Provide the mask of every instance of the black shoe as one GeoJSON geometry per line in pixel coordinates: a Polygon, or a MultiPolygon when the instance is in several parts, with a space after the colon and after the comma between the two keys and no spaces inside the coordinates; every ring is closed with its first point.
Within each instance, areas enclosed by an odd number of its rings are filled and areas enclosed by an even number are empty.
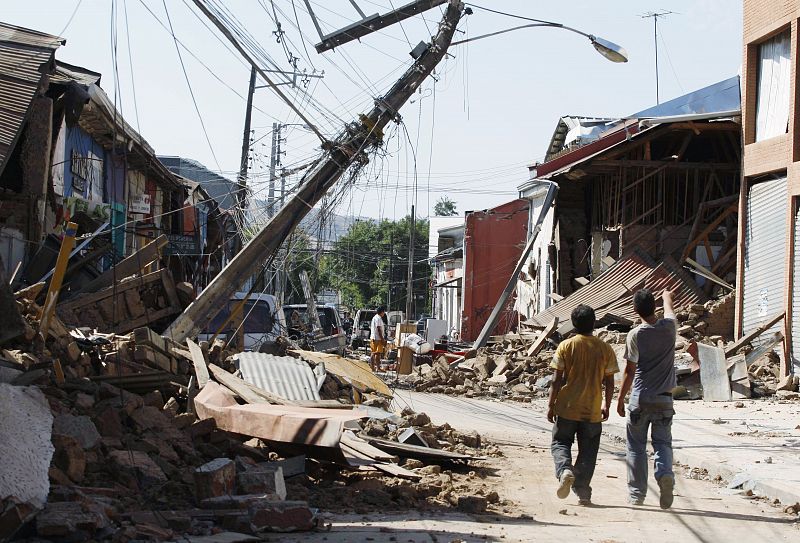
{"type": "Polygon", "coordinates": [[[674,498],[674,485],[675,481],[673,476],[669,475],[665,475],[658,480],[658,484],[660,491],[660,505],[661,509],[668,509],[672,506],[674,498]]]}

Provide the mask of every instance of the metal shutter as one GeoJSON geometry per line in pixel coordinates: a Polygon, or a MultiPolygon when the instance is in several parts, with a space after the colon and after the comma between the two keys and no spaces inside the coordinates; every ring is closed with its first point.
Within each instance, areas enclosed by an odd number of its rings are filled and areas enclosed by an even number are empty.
{"type": "MultiPolygon", "coordinates": [[[[743,333],[746,334],[765,322],[768,318],[782,311],[784,307],[785,281],[785,266],[787,255],[787,234],[786,217],[788,201],[787,180],[783,177],[778,179],[757,183],[750,188],[747,204],[745,232],[745,252],[743,282],[743,333]]],[[[761,338],[766,339],[773,333],[784,329],[782,320],[766,334],[762,334],[761,338]]]]}

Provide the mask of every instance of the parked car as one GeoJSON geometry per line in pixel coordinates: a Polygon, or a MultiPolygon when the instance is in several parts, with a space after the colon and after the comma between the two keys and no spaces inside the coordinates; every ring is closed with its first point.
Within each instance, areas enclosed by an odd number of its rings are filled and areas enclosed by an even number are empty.
{"type": "Polygon", "coordinates": [[[241,302],[247,298],[242,311],[244,319],[242,326],[244,345],[240,347],[248,351],[256,351],[263,350],[274,344],[278,337],[282,335],[286,327],[286,323],[283,312],[278,310],[277,298],[268,294],[251,294],[248,299],[246,293],[235,293],[227,305],[208,323],[198,337],[199,340],[210,340],[217,331],[222,329],[217,337],[228,340],[236,333],[240,321],[235,318],[226,323],[231,313],[241,302]]]}
{"type": "Polygon", "coordinates": [[[337,309],[332,305],[317,306],[317,311],[322,329],[316,333],[312,330],[313,326],[308,314],[308,308],[306,304],[291,304],[283,306],[283,313],[287,327],[289,337],[300,343],[308,343],[315,351],[343,354],[346,346],[346,336],[337,309]]]}

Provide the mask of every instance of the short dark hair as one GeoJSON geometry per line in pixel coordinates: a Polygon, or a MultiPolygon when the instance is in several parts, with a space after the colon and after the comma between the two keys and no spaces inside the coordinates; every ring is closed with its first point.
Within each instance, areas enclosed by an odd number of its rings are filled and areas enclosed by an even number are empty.
{"type": "Polygon", "coordinates": [[[385,312],[385,307],[383,306],[378,306],[376,310],[376,313],[381,314],[379,313],[385,312]]]}
{"type": "Polygon", "coordinates": [[[576,330],[580,334],[589,334],[593,331],[595,322],[595,312],[589,305],[582,304],[573,309],[571,316],[571,321],[576,330]]]}
{"type": "Polygon", "coordinates": [[[634,308],[639,317],[646,318],[654,315],[656,306],[654,295],[649,289],[640,289],[634,294],[633,301],[634,308]]]}

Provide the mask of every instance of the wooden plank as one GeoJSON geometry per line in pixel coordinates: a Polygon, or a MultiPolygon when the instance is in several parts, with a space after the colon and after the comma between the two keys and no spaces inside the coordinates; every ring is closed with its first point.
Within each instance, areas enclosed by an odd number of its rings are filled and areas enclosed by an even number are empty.
{"type": "Polygon", "coordinates": [[[147,327],[140,327],[133,330],[133,338],[136,344],[148,346],[166,355],[171,356],[170,349],[163,337],[162,337],[149,328],[147,327]]]}
{"type": "Polygon", "coordinates": [[[459,453],[419,446],[406,444],[375,437],[361,436],[371,444],[386,451],[397,453],[401,457],[428,459],[451,460],[462,460],[467,461],[480,459],[480,458],[459,453]]]}
{"type": "Polygon", "coordinates": [[[139,272],[147,265],[159,258],[160,249],[167,245],[168,239],[166,235],[161,235],[138,250],[95,279],[83,286],[80,292],[88,293],[92,293],[111,285],[116,281],[135,274],[139,272]]]}
{"type": "Polygon", "coordinates": [[[70,253],[74,245],[77,232],[77,224],[69,222],[66,227],[52,277],[41,313],[40,320],[39,333],[43,338],[47,338],[51,320],[54,314],[64,276],[68,263],[70,253]]]}
{"type": "Polygon", "coordinates": [[[548,325],[530,347],[527,352],[527,356],[530,357],[538,353],[544,345],[546,341],[553,333],[557,329],[559,320],[558,317],[554,317],[548,325]]]}
{"type": "Polygon", "coordinates": [[[400,459],[395,455],[386,452],[369,444],[368,442],[358,437],[351,430],[347,430],[343,432],[341,439],[341,444],[348,447],[358,453],[374,460],[389,462],[396,462],[400,459]]]}
{"type": "Polygon", "coordinates": [[[117,333],[125,334],[137,328],[176,314],[180,312],[179,308],[170,307],[155,311],[148,311],[146,315],[134,320],[119,323],[115,329],[117,333]]]}
{"type": "Polygon", "coordinates": [[[177,364],[171,357],[160,352],[150,346],[144,345],[136,345],[134,352],[134,359],[137,361],[149,366],[169,372],[174,374],[177,373],[177,364]]]}
{"type": "Polygon", "coordinates": [[[378,462],[372,465],[379,470],[394,476],[404,478],[416,480],[419,480],[423,477],[419,474],[402,467],[394,463],[386,463],[378,462]]]}
{"type": "Polygon", "coordinates": [[[119,296],[126,291],[132,289],[137,289],[156,281],[161,281],[161,274],[167,270],[160,270],[137,278],[133,278],[120,282],[115,286],[106,288],[98,292],[90,293],[79,295],[59,304],[59,310],[69,310],[78,309],[98,302],[115,295],[119,296]]]}
{"type": "Polygon", "coordinates": [[[777,314],[771,318],[764,324],[741,338],[732,345],[725,349],[725,355],[728,357],[734,354],[743,346],[749,343],[779,322],[786,314],[782,312],[777,314]]]}
{"type": "MultiPolygon", "coordinates": [[[[718,217],[689,242],[683,253],[681,260],[684,261],[690,255],[692,250],[704,240],[712,232],[730,215],[738,212],[738,206],[734,204],[723,210],[718,217]]],[[[714,259],[711,257],[710,261],[714,259]]]]}
{"type": "Polygon", "coordinates": [[[764,343],[746,355],[746,362],[748,367],[762,357],[774,349],[776,345],[782,342],[784,338],[782,332],[776,332],[773,336],[764,343]]]}
{"type": "Polygon", "coordinates": [[[208,368],[218,382],[230,390],[247,403],[267,403],[280,404],[280,399],[276,397],[274,402],[268,401],[266,397],[271,395],[265,392],[258,394],[252,390],[253,387],[241,379],[228,372],[222,368],[211,363],[208,368]]]}
{"type": "Polygon", "coordinates": [[[209,379],[208,367],[207,367],[205,358],[198,344],[191,339],[187,339],[186,342],[188,346],[197,379],[198,388],[201,389],[206,385],[209,379]]]}
{"type": "Polygon", "coordinates": [[[731,390],[724,351],[720,348],[703,344],[697,344],[697,355],[700,366],[700,377],[703,390],[703,401],[731,401],[731,390]]]}

